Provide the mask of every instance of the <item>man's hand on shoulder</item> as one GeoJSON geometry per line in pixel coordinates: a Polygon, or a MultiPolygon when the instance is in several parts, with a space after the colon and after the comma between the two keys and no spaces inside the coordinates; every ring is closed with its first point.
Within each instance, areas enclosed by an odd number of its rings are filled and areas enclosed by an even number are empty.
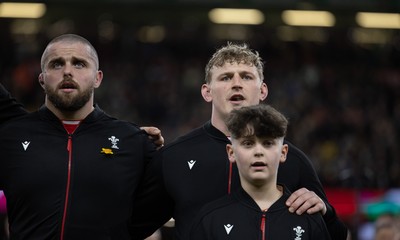
{"type": "Polygon", "coordinates": [[[324,202],[316,193],[305,188],[300,188],[302,189],[299,189],[293,193],[291,195],[286,202],[286,204],[289,208],[289,211],[296,214],[300,215],[306,212],[309,214],[311,214],[322,211],[321,212],[324,216],[327,210],[326,206],[324,202]]]}
{"type": "Polygon", "coordinates": [[[145,126],[140,128],[145,131],[149,135],[149,139],[157,146],[157,150],[158,149],[164,146],[164,139],[162,135],[161,134],[161,130],[156,127],[149,126],[145,126]]]}

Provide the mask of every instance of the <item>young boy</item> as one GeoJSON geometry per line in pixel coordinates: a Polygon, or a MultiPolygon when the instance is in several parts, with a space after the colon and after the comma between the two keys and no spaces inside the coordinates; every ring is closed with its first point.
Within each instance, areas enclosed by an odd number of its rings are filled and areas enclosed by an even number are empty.
{"type": "Polygon", "coordinates": [[[232,144],[228,144],[226,148],[230,161],[237,164],[241,183],[241,187],[229,195],[206,205],[200,212],[191,231],[191,240],[224,239],[234,240],[253,239],[267,240],[279,239],[308,240],[313,239],[317,240],[330,239],[330,236],[320,213],[299,215],[290,213],[285,203],[290,194],[284,185],[277,184],[277,175],[279,164],[285,161],[289,146],[283,142],[286,134],[288,121],[282,114],[269,105],[260,104],[233,110],[230,114],[226,122],[228,130],[231,134],[231,140],[232,144]]]}

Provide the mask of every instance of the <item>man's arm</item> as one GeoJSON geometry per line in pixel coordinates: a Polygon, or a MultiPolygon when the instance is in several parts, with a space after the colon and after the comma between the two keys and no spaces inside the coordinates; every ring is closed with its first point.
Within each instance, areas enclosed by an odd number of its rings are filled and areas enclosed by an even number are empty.
{"type": "Polygon", "coordinates": [[[163,179],[162,168],[163,161],[160,153],[161,149],[156,154],[147,166],[141,182],[135,196],[133,207],[131,231],[132,240],[140,239],[141,240],[149,236],[171,219],[173,213],[174,205],[173,201],[166,190],[163,179]]]}
{"type": "Polygon", "coordinates": [[[289,144],[288,160],[283,164],[293,164],[294,162],[297,164],[286,166],[278,170],[278,179],[280,174],[285,175],[285,178],[290,177],[292,180],[298,177],[297,186],[291,186],[292,195],[289,198],[286,203],[289,208],[289,211],[299,214],[306,212],[310,214],[321,211],[324,220],[332,239],[339,240],[346,240],[348,232],[348,230],[344,223],[339,219],[334,208],[329,203],[321,183],[310,159],[300,150],[290,143],[289,144]]]}
{"type": "Polygon", "coordinates": [[[14,119],[27,114],[29,112],[21,105],[23,104],[18,103],[4,87],[0,82],[0,125],[12,119],[14,119]]]}

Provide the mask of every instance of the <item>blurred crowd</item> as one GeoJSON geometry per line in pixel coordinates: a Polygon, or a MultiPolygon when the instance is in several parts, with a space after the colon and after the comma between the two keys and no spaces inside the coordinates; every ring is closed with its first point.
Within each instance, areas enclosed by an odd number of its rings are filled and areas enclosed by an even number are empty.
{"type": "MultiPolygon", "coordinates": [[[[252,48],[257,49],[265,61],[265,81],[269,88],[269,94],[266,101],[284,112],[290,120],[289,139],[311,157],[324,185],[331,187],[370,188],[385,188],[400,187],[400,151],[398,147],[400,132],[400,41],[391,45],[380,46],[370,45],[363,46],[333,38],[325,43],[264,41],[248,42],[252,48]]],[[[200,39],[191,42],[178,39],[157,44],[146,44],[122,38],[111,42],[104,43],[91,39],[96,44],[100,57],[100,67],[104,72],[103,86],[95,94],[96,100],[102,108],[112,115],[144,125],[154,125],[161,128],[167,142],[201,124],[208,119],[211,111],[210,106],[204,102],[200,94],[200,89],[204,76],[204,66],[213,51],[227,41],[204,41],[200,39]]],[[[22,43],[8,42],[9,47],[2,47],[0,71],[0,81],[12,92],[15,97],[31,110],[38,108],[43,101],[43,96],[37,80],[40,69],[39,54],[48,39],[35,39],[33,43],[22,43]]]]}
{"type": "MultiPolygon", "coordinates": [[[[260,38],[256,41],[247,41],[252,49],[257,49],[265,62],[265,81],[270,89],[266,102],[281,110],[289,119],[290,124],[287,138],[305,152],[313,162],[325,187],[341,187],[357,189],[370,188],[388,189],[400,187],[400,149],[398,145],[400,138],[400,43],[399,39],[388,45],[362,45],[354,44],[345,37],[332,36],[327,42],[321,43],[300,41],[294,42],[277,41],[266,38],[260,38]]],[[[221,45],[226,44],[226,40],[205,40],[201,38],[179,38],[152,44],[138,42],[131,38],[123,36],[112,41],[103,42],[94,36],[86,36],[95,46],[100,56],[100,67],[104,73],[104,79],[102,85],[95,94],[95,98],[100,107],[110,114],[139,124],[157,126],[162,130],[166,143],[207,121],[211,111],[209,104],[205,103],[200,94],[200,87],[204,80],[204,67],[213,52],[221,45]]],[[[4,84],[20,102],[33,111],[43,103],[43,93],[36,79],[40,71],[40,54],[48,40],[45,36],[37,36],[33,39],[20,39],[0,38],[0,82],[4,84]]]]}

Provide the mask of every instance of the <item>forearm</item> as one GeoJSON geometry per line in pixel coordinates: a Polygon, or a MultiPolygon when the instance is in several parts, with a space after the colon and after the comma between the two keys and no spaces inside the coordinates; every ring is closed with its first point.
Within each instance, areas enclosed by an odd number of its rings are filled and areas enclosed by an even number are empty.
{"type": "Polygon", "coordinates": [[[324,220],[329,232],[331,239],[340,240],[345,240],[347,239],[348,229],[344,223],[339,219],[334,209],[330,204],[326,204],[327,210],[326,214],[323,217],[324,220]]]}
{"type": "Polygon", "coordinates": [[[0,86],[0,124],[2,124],[10,120],[27,114],[28,113],[26,109],[21,104],[16,101],[4,87],[1,83],[0,86]]]}
{"type": "Polygon", "coordinates": [[[166,223],[172,217],[174,206],[173,200],[172,199],[166,190],[162,175],[162,159],[154,157],[146,167],[142,180],[135,194],[135,198],[133,204],[132,220],[131,231],[132,239],[143,239],[149,236],[166,223]]]}

